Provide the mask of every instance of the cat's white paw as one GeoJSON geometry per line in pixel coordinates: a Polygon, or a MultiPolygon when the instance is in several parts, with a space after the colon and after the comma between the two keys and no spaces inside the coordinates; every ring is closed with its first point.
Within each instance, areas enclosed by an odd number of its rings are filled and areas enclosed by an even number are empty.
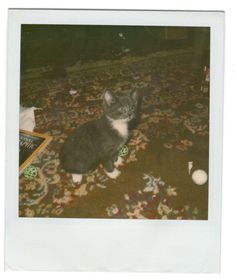
{"type": "Polygon", "coordinates": [[[112,172],[108,172],[106,171],[104,172],[108,175],[107,176],[113,179],[115,179],[119,176],[121,172],[115,168],[112,172]]]}
{"type": "Polygon", "coordinates": [[[82,179],[82,175],[80,174],[72,174],[72,179],[74,183],[81,183],[82,179]]]}
{"type": "Polygon", "coordinates": [[[119,156],[117,160],[117,161],[114,162],[114,166],[117,167],[125,165],[123,164],[124,160],[123,158],[119,156]]]}

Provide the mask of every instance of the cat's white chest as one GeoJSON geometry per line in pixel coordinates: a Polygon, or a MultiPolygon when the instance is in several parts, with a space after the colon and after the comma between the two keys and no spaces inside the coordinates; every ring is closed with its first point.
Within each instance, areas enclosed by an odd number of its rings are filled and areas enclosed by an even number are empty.
{"type": "Polygon", "coordinates": [[[117,130],[117,131],[123,138],[127,138],[128,136],[128,123],[126,121],[120,120],[112,120],[112,124],[111,122],[113,129],[117,130]]]}

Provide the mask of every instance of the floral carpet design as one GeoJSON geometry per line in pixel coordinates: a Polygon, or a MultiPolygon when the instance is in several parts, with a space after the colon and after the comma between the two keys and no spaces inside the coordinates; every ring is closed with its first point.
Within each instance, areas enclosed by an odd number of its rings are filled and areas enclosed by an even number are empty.
{"type": "Polygon", "coordinates": [[[146,219],[187,219],[189,215],[192,216],[192,219],[196,219],[196,215],[198,214],[198,210],[196,207],[191,209],[189,205],[185,205],[181,208],[177,209],[171,207],[171,197],[177,196],[176,188],[166,184],[160,177],[156,178],[150,174],[143,174],[143,180],[145,181],[145,185],[143,189],[136,192],[132,192],[124,195],[124,199],[126,203],[119,206],[113,204],[109,207],[106,208],[108,216],[111,216],[115,218],[123,218],[146,219]]]}
{"type": "Polygon", "coordinates": [[[193,183],[187,169],[188,161],[192,161],[195,165],[208,171],[208,118],[209,95],[200,91],[202,75],[190,67],[191,52],[187,51],[167,53],[142,57],[129,57],[114,61],[101,61],[82,65],[78,63],[72,67],[67,68],[63,76],[59,75],[50,67],[29,70],[21,76],[21,105],[28,107],[33,106],[39,108],[35,113],[36,124],[35,131],[51,135],[54,140],[30,163],[38,170],[38,175],[33,179],[28,179],[22,174],[19,179],[19,216],[26,217],[99,218],[191,219],[207,219],[208,197],[208,185],[198,186],[193,183]],[[59,156],[60,149],[67,135],[76,127],[88,121],[98,118],[102,113],[102,93],[108,88],[118,93],[135,87],[142,99],[139,123],[132,132],[128,144],[128,154],[124,157],[124,162],[121,168],[121,175],[115,180],[108,178],[100,165],[95,171],[85,175],[81,184],[74,184],[70,174],[63,170],[60,165],[59,156]]]}

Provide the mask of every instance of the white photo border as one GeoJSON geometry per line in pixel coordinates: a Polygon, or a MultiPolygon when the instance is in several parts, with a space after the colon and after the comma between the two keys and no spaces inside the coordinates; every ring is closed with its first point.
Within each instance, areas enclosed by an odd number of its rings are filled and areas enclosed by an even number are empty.
{"type": "Polygon", "coordinates": [[[70,10],[10,9],[8,17],[8,52],[7,75],[7,117],[6,176],[6,218],[5,241],[5,268],[11,270],[46,270],[69,271],[134,271],[169,272],[219,272],[220,268],[221,203],[222,153],[223,113],[224,42],[224,12],[218,11],[178,11],[82,10],[70,10]],[[208,221],[169,220],[84,219],[70,218],[26,218],[18,217],[18,195],[19,187],[18,158],[20,74],[20,56],[21,24],[37,24],[106,25],[193,26],[210,27],[211,31],[210,66],[211,71],[210,92],[209,174],[209,190],[208,221]]]}

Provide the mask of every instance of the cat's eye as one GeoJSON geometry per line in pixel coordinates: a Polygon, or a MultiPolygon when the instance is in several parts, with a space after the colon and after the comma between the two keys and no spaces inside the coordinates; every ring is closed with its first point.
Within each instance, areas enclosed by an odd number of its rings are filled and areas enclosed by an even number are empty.
{"type": "Polygon", "coordinates": [[[128,108],[126,107],[123,107],[119,108],[119,111],[122,113],[126,113],[128,110],[128,108]]]}

